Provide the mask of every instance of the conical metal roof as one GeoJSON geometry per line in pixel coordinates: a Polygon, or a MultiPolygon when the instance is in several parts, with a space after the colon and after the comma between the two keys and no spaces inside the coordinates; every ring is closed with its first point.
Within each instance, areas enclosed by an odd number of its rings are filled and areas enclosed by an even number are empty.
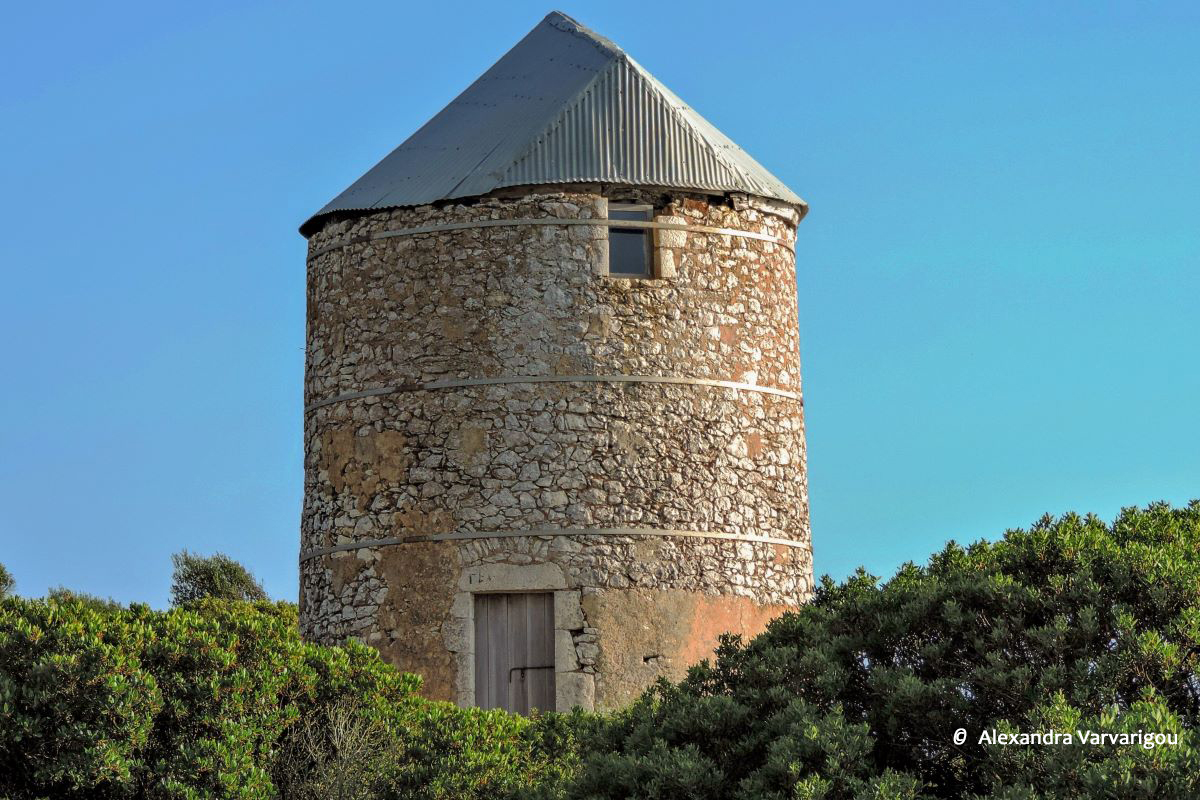
{"type": "Polygon", "coordinates": [[[449,199],[482,195],[504,186],[596,182],[753,194],[805,207],[804,201],[614,44],[560,12],[552,12],[493,66],[418,131],[300,227],[303,234],[313,233],[320,218],[333,212],[413,206],[449,199]]]}

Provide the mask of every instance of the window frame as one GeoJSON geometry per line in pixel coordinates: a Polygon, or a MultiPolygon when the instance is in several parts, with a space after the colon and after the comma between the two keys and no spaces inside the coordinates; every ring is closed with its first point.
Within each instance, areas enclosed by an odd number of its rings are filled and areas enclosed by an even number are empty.
{"type": "Polygon", "coordinates": [[[644,221],[653,223],[654,219],[655,207],[648,203],[609,201],[608,206],[607,217],[609,221],[608,229],[609,251],[607,258],[606,273],[611,278],[627,280],[651,280],[657,277],[653,228],[638,226],[621,226],[620,222],[644,221]],[[624,272],[616,272],[612,270],[611,234],[614,229],[639,232],[643,237],[645,271],[640,273],[624,272]],[[641,212],[646,215],[644,220],[617,220],[612,217],[614,212],[641,212]]]}

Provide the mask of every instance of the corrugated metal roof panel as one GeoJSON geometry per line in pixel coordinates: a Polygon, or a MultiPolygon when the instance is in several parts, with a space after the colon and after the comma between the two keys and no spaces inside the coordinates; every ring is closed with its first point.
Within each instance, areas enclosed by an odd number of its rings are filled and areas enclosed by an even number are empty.
{"type": "Polygon", "coordinates": [[[718,190],[753,187],[754,194],[763,194],[757,183],[739,184],[741,177],[723,161],[676,107],[646,79],[645,75],[625,59],[617,59],[597,75],[576,101],[567,107],[503,173],[500,185],[547,183],[546,176],[555,174],[557,182],[603,181],[718,190]]]}
{"type": "Polygon", "coordinates": [[[420,205],[440,200],[481,195],[505,186],[593,181],[713,191],[735,191],[764,196],[803,206],[802,200],[615,45],[558,12],[553,12],[466,90],[401,145],[304,224],[300,231],[310,233],[321,216],[334,212],[420,205]]]}

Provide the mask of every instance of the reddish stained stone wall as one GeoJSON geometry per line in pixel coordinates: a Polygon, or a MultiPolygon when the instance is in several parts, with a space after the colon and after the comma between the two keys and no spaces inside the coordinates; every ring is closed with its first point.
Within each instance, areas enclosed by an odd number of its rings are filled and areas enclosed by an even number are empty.
{"type": "Polygon", "coordinates": [[[660,676],[672,680],[683,679],[688,667],[712,656],[722,634],[732,632],[751,637],[764,630],[769,621],[794,607],[790,605],[759,605],[749,598],[725,595],[708,595],[689,591],[633,589],[624,591],[606,590],[584,595],[583,608],[590,624],[603,632],[602,643],[596,663],[596,707],[607,709],[620,708],[633,701],[646,687],[660,676]]]}

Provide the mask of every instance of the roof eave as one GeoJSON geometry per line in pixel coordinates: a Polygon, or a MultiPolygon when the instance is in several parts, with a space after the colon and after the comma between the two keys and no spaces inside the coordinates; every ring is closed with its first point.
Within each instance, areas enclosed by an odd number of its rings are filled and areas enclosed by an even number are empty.
{"type": "Polygon", "coordinates": [[[793,207],[797,212],[797,224],[807,216],[809,209],[808,203],[798,196],[782,197],[741,189],[722,190],[690,187],[676,187],[651,184],[618,183],[599,181],[590,181],[575,183],[524,184],[498,187],[492,192],[479,195],[467,195],[438,199],[422,203],[389,205],[358,208],[341,208],[319,211],[299,226],[298,232],[307,239],[319,232],[331,219],[354,217],[394,210],[427,206],[442,203],[461,202],[485,199],[497,193],[526,188],[532,193],[541,188],[575,186],[593,188],[598,186],[658,190],[669,192],[691,193],[726,197],[736,195],[759,198],[793,207]]]}

